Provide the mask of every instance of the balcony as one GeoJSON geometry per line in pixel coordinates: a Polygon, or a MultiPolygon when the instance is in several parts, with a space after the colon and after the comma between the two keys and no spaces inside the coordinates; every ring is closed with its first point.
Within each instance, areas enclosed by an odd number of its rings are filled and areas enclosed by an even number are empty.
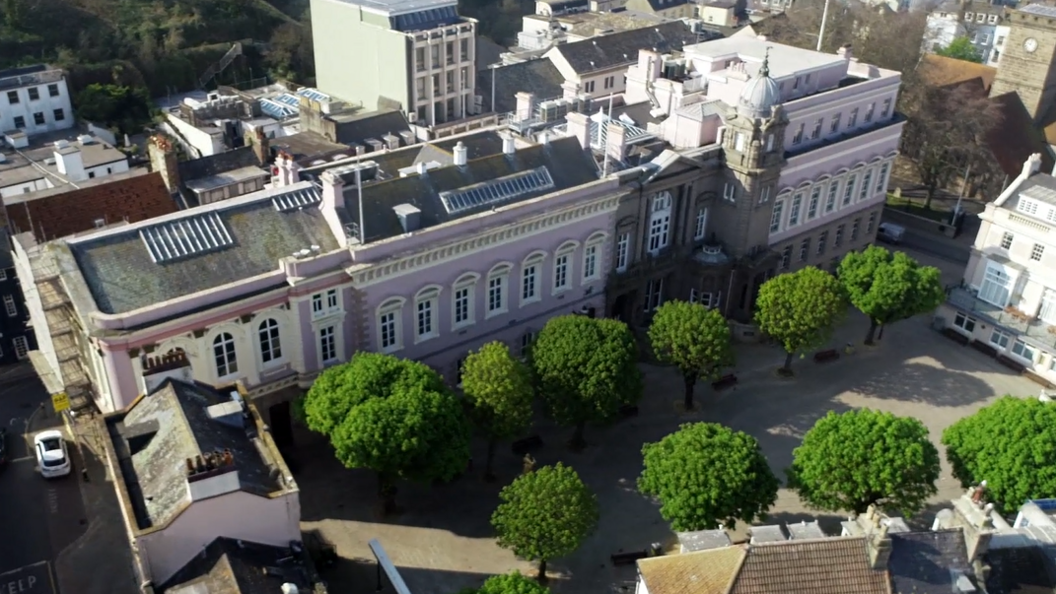
{"type": "Polygon", "coordinates": [[[724,253],[722,246],[718,244],[703,244],[700,249],[693,252],[692,259],[697,263],[708,266],[722,266],[730,263],[731,259],[728,255],[724,253]]]}
{"type": "Polygon", "coordinates": [[[1036,318],[1023,315],[981,300],[969,289],[964,287],[954,287],[949,292],[947,302],[952,306],[976,317],[983,318],[991,323],[1016,333],[1027,341],[1045,349],[1051,350],[1056,348],[1056,327],[1036,318]]]}

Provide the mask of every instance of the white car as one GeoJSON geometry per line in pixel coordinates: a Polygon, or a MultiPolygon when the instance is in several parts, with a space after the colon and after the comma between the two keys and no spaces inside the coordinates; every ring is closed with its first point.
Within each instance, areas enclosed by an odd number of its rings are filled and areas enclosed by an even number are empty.
{"type": "Polygon", "coordinates": [[[45,478],[54,478],[68,475],[71,471],[71,463],[66,444],[62,433],[57,430],[48,430],[37,434],[34,438],[35,451],[37,462],[41,475],[45,478]]]}

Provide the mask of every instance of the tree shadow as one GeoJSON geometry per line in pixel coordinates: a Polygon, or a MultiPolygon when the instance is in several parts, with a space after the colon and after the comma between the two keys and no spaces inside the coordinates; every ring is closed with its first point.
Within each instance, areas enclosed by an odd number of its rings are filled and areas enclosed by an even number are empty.
{"type": "Polygon", "coordinates": [[[912,362],[903,364],[895,368],[876,372],[850,386],[850,390],[868,397],[926,404],[931,406],[948,407],[961,407],[971,405],[988,399],[997,395],[989,384],[969,374],[951,370],[925,362],[912,362]]]}
{"type": "Polygon", "coordinates": [[[771,514],[763,521],[755,523],[755,525],[792,525],[806,523],[808,524],[817,521],[820,528],[827,536],[840,536],[842,529],[841,523],[848,520],[848,516],[825,511],[820,511],[816,513],[806,512],[779,512],[771,514]]]}
{"type": "MultiPolygon", "coordinates": [[[[387,574],[379,568],[377,561],[373,558],[356,557],[352,558],[338,557],[332,565],[320,569],[320,573],[330,592],[372,592],[398,594],[387,574]]],[[[409,566],[393,560],[394,565],[409,591],[415,594],[453,594],[465,588],[479,588],[492,574],[485,574],[409,566]]]]}

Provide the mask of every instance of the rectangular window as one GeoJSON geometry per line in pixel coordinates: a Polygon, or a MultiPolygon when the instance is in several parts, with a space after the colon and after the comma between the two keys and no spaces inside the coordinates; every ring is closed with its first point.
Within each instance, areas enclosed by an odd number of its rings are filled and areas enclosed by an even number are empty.
{"type": "Polygon", "coordinates": [[[471,322],[471,294],[473,286],[467,286],[457,287],[454,292],[454,325],[457,327],[471,322]]]}
{"type": "Polygon", "coordinates": [[[34,101],[39,100],[40,96],[39,95],[39,89],[36,87],[32,87],[28,89],[28,94],[30,101],[34,101]]]}
{"type": "Polygon", "coordinates": [[[799,224],[800,210],[801,209],[802,193],[798,193],[793,196],[789,218],[789,227],[793,227],[799,224]]]}
{"type": "Polygon", "coordinates": [[[792,246],[788,244],[782,251],[782,255],[780,267],[781,270],[786,271],[789,269],[791,260],[792,250],[792,246]]]}
{"type": "Polygon", "coordinates": [[[615,77],[613,76],[609,76],[604,79],[604,81],[603,85],[604,89],[610,89],[614,87],[614,83],[615,77]]]}
{"type": "Polygon", "coordinates": [[[321,360],[324,364],[333,362],[337,360],[335,329],[332,325],[319,329],[320,356],[321,360]]]}
{"type": "Polygon", "coordinates": [[[882,118],[886,118],[890,114],[892,101],[890,98],[883,100],[882,106],[882,110],[880,116],[882,118]]]}
{"type": "Polygon", "coordinates": [[[594,91],[595,85],[595,81],[588,81],[584,84],[584,88],[585,92],[589,93],[593,93],[594,91]]]}
{"type": "Polygon", "coordinates": [[[416,78],[416,95],[415,100],[420,101],[424,99],[427,95],[426,86],[426,76],[416,78]]]}
{"type": "Polygon", "coordinates": [[[14,297],[11,295],[4,295],[3,300],[7,316],[11,317],[15,317],[18,315],[18,311],[16,303],[14,297]]]}
{"type": "Polygon", "coordinates": [[[531,331],[527,331],[520,337],[520,343],[519,354],[522,358],[527,356],[529,352],[530,347],[534,340],[534,335],[531,331]]]}
{"type": "Polygon", "coordinates": [[[630,233],[623,233],[620,237],[617,243],[616,250],[616,270],[622,272],[626,270],[628,265],[629,247],[629,243],[630,233]]]}
{"type": "Polygon", "coordinates": [[[864,122],[868,123],[872,121],[875,110],[875,102],[870,104],[867,108],[863,118],[864,122]]]}
{"type": "Polygon", "coordinates": [[[1030,257],[1031,261],[1041,261],[1044,251],[1044,245],[1040,244],[1033,244],[1032,251],[1030,257]]]}
{"type": "Polygon", "coordinates": [[[328,312],[332,312],[339,309],[338,298],[338,293],[337,289],[329,289],[326,294],[327,306],[328,312]]]}
{"type": "Polygon", "coordinates": [[[853,221],[850,233],[850,241],[855,242],[853,241],[857,241],[861,218],[857,218],[853,221]]]}
{"type": "Polygon", "coordinates": [[[447,42],[445,50],[446,58],[446,65],[452,65],[455,63],[455,59],[454,42],[447,42]]]}
{"type": "Polygon", "coordinates": [[[1009,335],[999,330],[995,329],[992,332],[989,340],[991,344],[1002,349],[1007,349],[1010,339],[1009,335]]]}
{"type": "Polygon", "coordinates": [[[13,119],[14,125],[16,129],[21,129],[26,127],[25,120],[23,116],[15,116],[13,119]]]}
{"type": "Polygon", "coordinates": [[[1012,282],[1011,276],[1006,273],[1003,267],[992,262],[987,262],[983,281],[977,297],[981,300],[1003,308],[1008,304],[1012,282]]]}
{"type": "Polygon", "coordinates": [[[598,271],[597,264],[597,258],[598,244],[587,245],[584,251],[583,274],[584,281],[596,280],[598,271]]]}
{"type": "Polygon", "coordinates": [[[8,280],[7,279],[8,277],[6,269],[0,268],[0,281],[8,280]]]}
{"type": "Polygon", "coordinates": [[[464,90],[468,88],[470,80],[469,68],[463,67],[460,72],[460,89],[464,90]]]}
{"type": "Polygon", "coordinates": [[[533,264],[523,268],[522,275],[522,302],[529,302],[538,299],[538,289],[537,284],[538,266],[533,264]]]}
{"type": "Polygon", "coordinates": [[[796,145],[802,142],[805,128],[805,123],[800,123],[798,128],[795,133],[792,140],[792,144],[796,145]]]}
{"type": "Polygon", "coordinates": [[[448,71],[445,73],[446,91],[448,93],[453,93],[455,90],[454,75],[454,71],[448,71]]]}
{"type": "Polygon", "coordinates": [[[653,214],[650,223],[648,248],[650,253],[654,254],[658,253],[661,249],[667,247],[670,223],[670,211],[653,214]]]}
{"type": "Polygon", "coordinates": [[[429,338],[434,335],[435,327],[434,313],[435,305],[435,298],[424,298],[416,302],[416,329],[419,340],[429,338]]]}
{"type": "Polygon", "coordinates": [[[849,128],[853,128],[856,126],[858,113],[859,109],[855,108],[851,110],[850,115],[847,126],[849,128]]]}
{"type": "Polygon", "coordinates": [[[842,113],[839,113],[831,117],[830,126],[830,134],[836,134],[839,130],[841,121],[842,113]]]}
{"type": "Polygon", "coordinates": [[[238,369],[234,338],[229,334],[225,333],[218,336],[213,342],[214,358],[218,377],[221,378],[237,373],[238,369]]]}
{"type": "Polygon", "coordinates": [[[840,247],[842,244],[843,234],[845,225],[841,224],[836,229],[834,236],[834,247],[840,247]]]}
{"type": "Polygon", "coordinates": [[[440,52],[440,45],[431,45],[430,48],[430,68],[435,69],[441,67],[440,52]]]}
{"type": "Polygon", "coordinates": [[[818,208],[820,200],[821,190],[821,186],[815,186],[812,190],[808,206],[807,220],[815,219],[818,213],[818,208]]]}
{"type": "Polygon", "coordinates": [[[1012,353],[1017,356],[1032,363],[1033,363],[1035,354],[1034,348],[1021,341],[1017,340],[1013,345],[1012,349],[1012,353]]]}
{"type": "Polygon", "coordinates": [[[845,187],[843,200],[841,205],[845,206],[849,205],[853,199],[854,191],[857,179],[857,175],[853,175],[849,177],[845,187]]]}
{"type": "Polygon", "coordinates": [[[889,172],[889,164],[885,163],[881,166],[877,181],[876,179],[875,193],[881,193],[886,192],[888,174],[889,172]]]}
{"type": "Polygon", "coordinates": [[[555,258],[554,273],[554,283],[553,288],[554,292],[565,290],[569,288],[568,275],[569,253],[559,255],[555,258]]]}
{"type": "Polygon", "coordinates": [[[780,200],[775,202],[772,214],[770,229],[771,234],[780,231],[781,222],[784,200],[780,200]]]}
{"type": "Polygon", "coordinates": [[[736,185],[727,181],[724,186],[723,193],[723,198],[727,201],[734,202],[736,198],[736,185]]]}
{"type": "Polygon", "coordinates": [[[1049,324],[1056,324],[1056,291],[1046,288],[1042,296],[1039,318],[1043,321],[1049,324]]]}
{"type": "Polygon", "coordinates": [[[469,61],[469,40],[464,38],[460,40],[460,61],[464,62],[469,61]]]}
{"type": "Polygon", "coordinates": [[[692,303],[697,303],[698,297],[698,293],[696,289],[691,287],[690,291],[689,302],[692,303]]]}
{"type": "Polygon", "coordinates": [[[53,97],[57,97],[60,95],[59,88],[58,84],[49,84],[48,87],[49,96],[53,97]]]}
{"type": "Polygon", "coordinates": [[[648,282],[645,291],[645,298],[644,311],[649,312],[655,311],[662,303],[663,285],[663,279],[655,279],[648,282]]]}
{"type": "Polygon", "coordinates": [[[8,91],[7,94],[8,102],[12,105],[20,103],[20,98],[16,89],[12,91],[8,91]]]}
{"type": "Polygon", "coordinates": [[[964,313],[958,312],[955,316],[954,325],[970,333],[973,332],[977,321],[974,318],[967,316],[964,313]]]}
{"type": "Polygon", "coordinates": [[[700,240],[704,239],[706,232],[707,213],[708,215],[707,207],[699,209],[696,217],[694,235],[694,240],[700,240]]]}
{"type": "Polygon", "coordinates": [[[1013,243],[1014,237],[1012,233],[1006,231],[1003,234],[1000,244],[1001,248],[1006,249],[1006,250],[1010,249],[1013,243]]]}
{"type": "Polygon", "coordinates": [[[490,278],[488,282],[488,313],[495,313],[505,311],[505,297],[507,276],[503,275],[498,275],[490,278]]]}
{"type": "Polygon", "coordinates": [[[18,336],[13,338],[13,343],[17,358],[20,360],[24,359],[28,354],[28,339],[24,336],[18,336]]]}
{"type": "Polygon", "coordinates": [[[1024,213],[1031,215],[1037,215],[1038,209],[1038,202],[1031,200],[1021,198],[1017,206],[1017,210],[1024,213]]]}
{"type": "Polygon", "coordinates": [[[828,238],[828,231],[824,231],[819,235],[817,244],[816,255],[823,255],[826,250],[826,246],[828,238]]]}
{"type": "Polygon", "coordinates": [[[829,213],[833,212],[835,208],[839,186],[838,180],[832,180],[829,185],[826,200],[825,209],[825,213],[829,213]]]}
{"type": "Polygon", "coordinates": [[[867,234],[871,234],[874,228],[877,215],[876,211],[869,214],[869,217],[867,223],[867,228],[866,230],[867,234]]]}
{"type": "Polygon", "coordinates": [[[735,150],[742,152],[745,150],[747,143],[747,137],[745,133],[741,132],[736,132],[734,139],[734,145],[735,150]]]}
{"type": "Polygon", "coordinates": [[[432,79],[433,93],[434,97],[442,95],[442,89],[439,74],[433,74],[431,78],[432,79]]]}
{"type": "Polygon", "coordinates": [[[381,344],[381,350],[386,352],[397,349],[399,347],[397,330],[398,326],[397,315],[397,311],[387,311],[379,315],[379,329],[381,344]]]}
{"type": "Polygon", "coordinates": [[[799,261],[802,262],[807,261],[809,254],[810,244],[810,240],[811,239],[807,238],[802,241],[800,246],[799,261]]]}
{"type": "Polygon", "coordinates": [[[415,54],[416,70],[420,72],[426,70],[425,53],[425,47],[419,47],[415,49],[415,54]]]}
{"type": "Polygon", "coordinates": [[[770,198],[771,186],[766,186],[761,189],[759,202],[760,204],[768,202],[770,198]]]}
{"type": "Polygon", "coordinates": [[[811,139],[814,140],[820,137],[823,126],[823,119],[819,117],[816,121],[811,133],[811,139]]]}
{"type": "Polygon", "coordinates": [[[869,190],[871,189],[872,171],[871,169],[865,172],[860,185],[859,194],[859,200],[864,200],[869,197],[869,190]]]}

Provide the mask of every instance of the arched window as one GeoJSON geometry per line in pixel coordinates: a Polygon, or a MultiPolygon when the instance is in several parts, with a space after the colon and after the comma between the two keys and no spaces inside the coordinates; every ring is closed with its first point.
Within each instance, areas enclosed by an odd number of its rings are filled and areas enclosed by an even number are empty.
{"type": "Polygon", "coordinates": [[[402,310],[406,299],[400,298],[393,298],[386,301],[378,308],[377,315],[378,341],[380,352],[389,353],[399,350],[403,347],[403,339],[402,310]]]}
{"type": "Polygon", "coordinates": [[[486,318],[505,313],[508,311],[508,296],[509,274],[512,267],[509,263],[502,263],[492,268],[488,275],[487,281],[486,318]]]}
{"type": "Polygon", "coordinates": [[[542,251],[535,251],[522,261],[521,284],[521,306],[541,300],[540,282],[540,276],[541,264],[545,261],[546,253],[542,251]]]}
{"type": "Polygon", "coordinates": [[[229,376],[238,372],[234,337],[230,334],[225,332],[216,336],[213,341],[213,346],[214,356],[217,372],[217,376],[221,378],[229,376]]]}
{"type": "Polygon", "coordinates": [[[480,275],[476,273],[465,273],[454,282],[452,290],[452,325],[455,330],[473,324],[475,319],[476,286],[480,275]]]}
{"type": "Polygon", "coordinates": [[[266,364],[278,360],[282,357],[281,349],[279,325],[276,320],[270,318],[262,321],[258,328],[258,333],[262,362],[266,364]]]}

